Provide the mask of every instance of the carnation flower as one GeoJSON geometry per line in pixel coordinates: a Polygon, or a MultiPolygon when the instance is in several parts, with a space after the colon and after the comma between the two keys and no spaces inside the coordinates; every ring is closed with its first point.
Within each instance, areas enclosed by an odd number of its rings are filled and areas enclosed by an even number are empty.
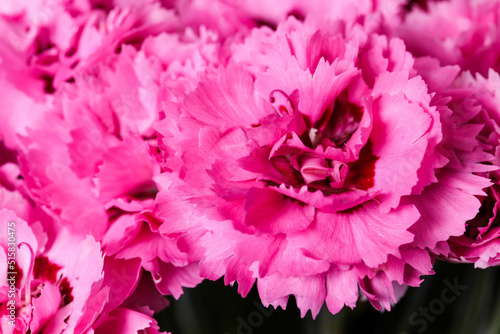
{"type": "MultiPolygon", "coordinates": [[[[22,187],[24,195],[57,223],[46,226],[50,238],[56,238],[58,230],[70,231],[59,238],[78,244],[75,238],[92,238],[102,255],[98,281],[103,284],[92,291],[92,299],[87,307],[95,312],[86,316],[89,326],[100,317],[94,328],[109,321],[108,327],[119,319],[130,316],[131,323],[124,322],[125,329],[152,321],[152,315],[166,306],[164,297],[157,293],[170,294],[179,299],[185,286],[195,287],[201,280],[198,267],[177,244],[177,240],[166,230],[159,231],[160,222],[151,214],[157,190],[152,178],[160,172],[157,156],[156,137],[152,124],[160,118],[158,77],[161,64],[157,58],[151,59],[143,52],[130,45],[122,45],[119,38],[111,50],[108,42],[89,53],[90,60],[77,69],[71,68],[72,81],[54,87],[55,91],[45,94],[39,78],[27,78],[28,89],[4,79],[0,84],[11,97],[5,99],[0,116],[7,120],[0,129],[1,140],[6,144],[0,148],[13,155],[12,170],[4,167],[6,186],[22,187]],[[156,293],[149,292],[151,307],[134,309],[133,293],[139,283],[141,275],[150,274],[156,293]],[[21,185],[15,183],[19,174],[24,179],[21,185]],[[27,112],[36,117],[26,117],[27,112]],[[126,301],[131,307],[122,306],[126,301]]],[[[64,256],[63,248],[59,248],[60,256],[64,256]]],[[[123,30],[129,35],[130,27],[123,30]]],[[[147,30],[141,32],[148,35],[151,31],[147,30]]]]}
{"type": "Polygon", "coordinates": [[[162,71],[149,67],[151,83],[154,83],[156,76],[158,76],[160,95],[160,99],[163,103],[172,102],[177,102],[184,97],[185,94],[194,90],[199,80],[199,74],[203,72],[210,66],[216,65],[225,57],[221,53],[220,43],[221,44],[219,35],[214,31],[206,29],[202,26],[196,34],[191,28],[187,28],[183,33],[164,33],[157,36],[147,38],[140,49],[151,64],[160,63],[162,71]],[[171,50],[177,50],[173,54],[171,50]]]}
{"type": "MultiPolygon", "coordinates": [[[[174,169],[155,178],[161,189],[159,196],[168,196],[180,206],[196,212],[196,221],[172,223],[173,219],[183,219],[186,215],[173,214],[171,202],[157,200],[158,215],[168,226],[175,225],[186,235],[201,235],[198,244],[186,242],[186,250],[200,258],[201,275],[214,280],[224,275],[226,284],[237,282],[239,292],[245,297],[256,280],[263,304],[286,307],[288,296],[294,294],[303,316],[309,309],[315,317],[325,300],[330,311],[335,314],[345,305],[355,307],[359,288],[377,309],[390,308],[402,286],[420,284],[422,275],[432,273],[432,262],[427,250],[454,235],[463,234],[466,220],[476,215],[479,203],[472,192],[460,188],[461,176],[470,172],[443,169],[449,161],[446,149],[440,145],[442,138],[440,114],[430,103],[431,99],[425,82],[418,76],[411,57],[400,40],[377,35],[366,36],[362,26],[338,21],[323,25],[307,20],[304,24],[290,17],[274,31],[264,27],[253,31],[243,44],[232,44],[232,56],[227,64],[207,71],[195,91],[187,95],[177,107],[166,106],[167,118],[156,127],[164,137],[172,136],[174,118],[181,138],[170,143],[178,155],[167,157],[163,167],[174,169]]],[[[481,191],[482,184],[471,188],[481,191]]]]}
{"type": "Polygon", "coordinates": [[[16,54],[31,65],[22,69],[45,80],[47,92],[52,92],[64,82],[71,79],[75,73],[101,61],[118,50],[123,43],[140,44],[144,38],[177,28],[176,18],[173,12],[166,9],[156,0],[147,0],[140,3],[125,1],[120,1],[114,6],[100,8],[92,6],[92,1],[44,1],[38,0],[33,2],[19,1],[21,2],[8,1],[0,11],[4,16],[0,21],[0,25],[6,28],[6,39],[2,56],[16,54]]]}
{"type": "MultiPolygon", "coordinates": [[[[500,132],[499,131],[500,112],[499,105],[500,93],[499,88],[500,78],[498,73],[490,69],[487,79],[476,72],[475,76],[468,72],[463,73],[445,90],[440,93],[444,95],[450,95],[452,99],[449,104],[462,106],[455,122],[463,122],[470,129],[470,133],[476,137],[478,145],[461,161],[471,161],[472,154],[477,161],[481,153],[483,154],[483,162],[487,162],[479,173],[484,176],[489,177],[493,184],[487,188],[485,193],[479,195],[482,205],[477,215],[467,222],[467,229],[463,235],[450,238],[448,245],[443,245],[442,255],[448,260],[454,262],[465,262],[474,263],[476,267],[484,268],[500,264],[499,229],[497,219],[500,194],[498,182],[500,132]]],[[[469,168],[465,164],[462,168],[469,168]]]]}
{"type": "Polygon", "coordinates": [[[49,332],[58,328],[62,330],[67,328],[71,332],[75,331],[77,326],[84,327],[90,324],[81,322],[87,304],[92,293],[96,293],[100,287],[92,285],[101,279],[103,262],[99,246],[92,238],[82,239],[71,234],[66,230],[61,231],[54,241],[50,248],[44,251],[38,247],[38,241],[29,225],[10,210],[4,209],[0,213],[3,227],[12,226],[15,232],[16,244],[15,250],[16,256],[15,263],[7,262],[7,233],[2,233],[2,252],[4,259],[2,282],[2,328],[4,333],[11,333],[17,330],[24,333],[30,330],[34,333],[40,332],[44,328],[49,332]],[[7,271],[16,273],[15,280],[18,290],[15,299],[8,298],[7,294],[9,286],[7,271]],[[8,325],[9,317],[8,302],[13,300],[16,313],[15,327],[8,325]],[[59,247],[67,247],[63,253],[59,247]],[[74,247],[68,247],[69,242],[74,247]],[[69,256],[68,252],[75,252],[69,256]]]}
{"type": "Polygon", "coordinates": [[[391,21],[398,21],[406,0],[352,0],[336,1],[320,0],[314,1],[292,0],[269,1],[261,0],[179,0],[175,1],[165,0],[163,2],[167,8],[173,8],[178,14],[181,25],[197,29],[206,27],[219,33],[223,39],[235,40],[247,34],[257,27],[264,26],[275,28],[289,16],[293,16],[300,19],[313,15],[317,20],[330,19],[352,19],[370,25],[374,28],[391,21]]]}
{"type": "Polygon", "coordinates": [[[414,56],[431,56],[439,59],[442,65],[458,65],[464,70],[469,70],[475,73],[477,72],[484,76],[488,75],[489,68],[500,69],[498,60],[500,56],[500,41],[498,33],[500,21],[500,2],[487,0],[450,0],[448,1],[428,1],[426,10],[416,7],[407,15],[403,24],[394,27],[393,34],[402,38],[414,56]]]}
{"type": "Polygon", "coordinates": [[[104,256],[101,245],[93,236],[81,234],[77,228],[47,215],[46,210],[26,192],[25,184],[16,162],[17,154],[1,146],[0,176],[0,223],[7,230],[1,234],[0,251],[3,272],[0,284],[0,320],[3,333],[42,333],[40,332],[81,333],[91,329],[98,330],[117,314],[131,314],[130,318],[123,322],[132,330],[147,330],[154,334],[158,332],[156,322],[151,316],[166,306],[166,302],[156,289],[146,288],[150,283],[144,279],[140,280],[142,272],[142,263],[137,257],[126,259],[111,255],[104,256]],[[14,276],[16,291],[14,299],[10,290],[11,282],[6,280],[14,276]],[[145,309],[140,300],[146,295],[149,299],[149,306],[145,309]],[[133,291],[141,285],[142,296],[134,296],[133,291]],[[12,327],[11,310],[15,311],[15,321],[12,327]],[[7,275],[8,271],[16,273],[7,275]],[[15,260],[11,259],[14,252],[15,260]]]}
{"type": "Polygon", "coordinates": [[[33,229],[12,211],[3,208],[0,212],[0,220],[4,227],[11,226],[15,232],[16,256],[15,261],[7,261],[8,247],[7,234],[3,233],[4,238],[0,241],[1,249],[0,253],[4,260],[2,280],[0,284],[0,320],[3,333],[56,333],[84,333],[91,329],[98,332],[108,327],[111,320],[119,314],[130,315],[123,323],[130,331],[149,330],[153,333],[158,333],[156,322],[148,312],[141,313],[125,307],[117,308],[130,294],[137,284],[138,276],[121,276],[120,281],[116,283],[116,272],[119,267],[122,273],[131,270],[130,264],[112,260],[105,261],[101,253],[101,246],[90,236],[85,238],[64,228],[59,230],[49,246],[45,247],[37,241],[49,237],[35,224],[33,229]],[[16,289],[15,299],[11,297],[10,287],[11,283],[8,279],[14,278],[16,289]]]}
{"type": "MultiPolygon", "coordinates": [[[[157,117],[156,109],[141,100],[140,109],[130,107],[127,112],[117,113],[111,102],[116,100],[114,91],[110,90],[107,95],[100,94],[96,102],[105,107],[98,109],[89,108],[87,102],[93,103],[88,94],[86,83],[87,77],[78,77],[74,85],[57,97],[56,101],[61,109],[45,114],[41,122],[28,131],[29,135],[22,141],[25,146],[19,156],[21,172],[25,179],[27,189],[36,202],[44,207],[62,224],[85,234],[91,234],[102,243],[106,256],[119,260],[133,261],[140,258],[136,272],[144,268],[152,273],[160,291],[178,297],[182,292],[182,286],[194,286],[200,282],[197,265],[189,266],[188,256],[179,250],[174,239],[169,237],[169,231],[159,232],[157,220],[151,215],[156,189],[152,179],[159,171],[154,142],[146,137],[150,132],[151,116],[157,117]],[[80,189],[75,195],[74,189],[80,189]],[[180,274],[184,279],[176,278],[180,274]]],[[[104,71],[104,77],[95,78],[92,89],[101,89],[97,80],[105,80],[107,74],[111,74],[111,79],[115,79],[112,73],[104,71]]],[[[126,75],[130,72],[122,71],[120,75],[126,75]]],[[[131,81],[130,85],[136,85],[137,81],[131,81]]]]}
{"type": "Polygon", "coordinates": [[[482,268],[500,263],[498,236],[500,143],[498,23],[500,4],[497,0],[406,1],[402,0],[320,1],[174,0],[32,1],[0,2],[0,166],[0,225],[15,224],[17,239],[15,260],[7,237],[0,232],[0,327],[4,333],[92,333],[123,332],[160,333],[154,315],[169,304],[163,295],[179,298],[185,287],[194,287],[205,278],[238,285],[238,292],[245,297],[256,283],[263,305],[285,308],[292,294],[303,317],[310,310],[314,319],[325,302],[331,314],[366,298],[377,310],[390,309],[410,286],[419,286],[437,258],[455,262],[471,262],[482,268]],[[14,295],[6,273],[16,271],[14,295]],[[16,312],[15,327],[9,324],[13,304],[16,312]]]}

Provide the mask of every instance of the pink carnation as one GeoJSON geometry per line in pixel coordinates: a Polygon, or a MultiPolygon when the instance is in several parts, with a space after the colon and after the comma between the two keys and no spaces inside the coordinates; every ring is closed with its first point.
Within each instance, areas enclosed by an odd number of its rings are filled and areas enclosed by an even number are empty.
{"type": "Polygon", "coordinates": [[[221,43],[219,35],[215,32],[201,27],[198,34],[188,27],[182,34],[176,33],[164,33],[157,36],[147,38],[140,49],[151,64],[160,64],[162,69],[156,80],[157,68],[149,68],[151,83],[155,83],[155,80],[159,81],[160,91],[160,95],[159,99],[164,103],[170,102],[178,102],[178,99],[182,99],[186,93],[194,90],[199,80],[199,74],[205,71],[208,67],[217,65],[224,57],[221,51],[220,45],[221,43]],[[171,51],[176,49],[176,53],[171,51]]]}
{"type": "MultiPolygon", "coordinates": [[[[500,98],[499,86],[500,82],[500,76],[495,70],[490,70],[487,79],[479,74],[473,75],[467,72],[458,77],[444,93],[453,97],[451,102],[463,106],[459,115],[459,120],[465,123],[476,137],[479,144],[474,150],[470,151],[467,158],[461,161],[471,161],[471,154],[477,160],[481,151],[488,152],[490,156],[483,156],[483,161],[489,163],[484,166],[481,174],[490,178],[492,183],[491,187],[487,188],[485,193],[479,195],[482,205],[477,216],[467,222],[467,228],[463,236],[453,237],[448,241],[448,247],[443,246],[443,255],[452,262],[465,262],[474,263],[476,267],[484,268],[500,264],[500,230],[496,223],[500,201],[499,175],[500,161],[500,153],[498,148],[500,143],[500,110],[499,106],[500,98]]],[[[467,164],[463,168],[468,168],[467,164]]]]}
{"type": "MultiPolygon", "coordinates": [[[[74,238],[92,238],[103,253],[103,263],[99,278],[103,280],[102,290],[91,306],[98,310],[87,319],[91,325],[101,313],[100,321],[126,302],[134,306],[134,300],[127,301],[138,285],[141,275],[149,275],[157,293],[149,292],[152,304],[146,311],[143,304],[136,310],[140,316],[125,310],[112,315],[119,320],[129,314],[142,324],[166,304],[155,299],[165,300],[157,291],[179,298],[185,286],[194,287],[201,281],[198,265],[181,249],[171,231],[159,228],[160,222],[152,215],[154,200],[157,190],[152,178],[160,172],[156,134],[151,125],[160,118],[160,60],[128,45],[122,45],[119,53],[105,48],[103,53],[96,51],[100,58],[98,62],[90,62],[73,73],[73,80],[64,83],[51,94],[44,94],[40,79],[35,78],[27,80],[28,89],[4,79],[0,84],[7,93],[0,116],[7,120],[0,127],[3,143],[1,149],[14,157],[1,169],[1,183],[10,188],[22,188],[23,194],[55,221],[56,225],[49,224],[46,234],[51,238],[56,237],[58,229],[70,231],[62,239],[69,243],[74,238]],[[121,276],[124,270],[126,278],[117,280],[117,272],[121,276]],[[18,175],[22,175],[24,181],[19,184],[18,175]],[[33,117],[26,117],[29,112],[33,117]]],[[[64,257],[62,247],[59,251],[64,257]]]]}
{"type": "Polygon", "coordinates": [[[20,70],[26,75],[39,77],[45,81],[47,92],[51,92],[65,81],[71,79],[74,74],[104,59],[118,50],[122,43],[140,44],[147,36],[173,30],[177,27],[176,18],[173,12],[164,8],[155,0],[147,0],[140,3],[129,1],[118,1],[115,6],[94,7],[91,1],[45,1],[37,0],[32,2],[26,1],[3,1],[0,10],[3,16],[0,20],[0,27],[5,34],[0,53],[4,61],[16,58],[15,62],[24,61],[28,66],[20,66],[20,70]]]}
{"type": "Polygon", "coordinates": [[[206,27],[219,33],[223,39],[235,40],[247,34],[257,27],[264,26],[275,28],[290,16],[300,19],[311,16],[318,20],[329,19],[344,19],[357,21],[378,28],[384,24],[393,21],[399,21],[399,17],[402,13],[405,0],[351,0],[337,1],[319,0],[315,1],[293,0],[268,1],[264,0],[176,0],[162,0],[166,7],[175,9],[178,14],[182,26],[186,26],[197,30],[202,27],[206,27]]]}
{"type": "Polygon", "coordinates": [[[91,329],[99,330],[108,317],[119,310],[123,312],[137,314],[126,321],[129,327],[138,330],[148,330],[152,333],[157,333],[157,327],[152,315],[167,305],[156,289],[145,288],[148,284],[147,280],[140,280],[142,269],[141,261],[137,257],[125,259],[110,255],[104,256],[101,244],[92,236],[79,233],[78,229],[46,214],[46,208],[28,195],[24,181],[20,176],[20,170],[15,162],[16,154],[1,147],[0,176],[0,221],[5,230],[0,236],[0,254],[3,272],[0,284],[0,320],[2,333],[42,333],[83,333],[91,329]],[[16,272],[15,277],[17,292],[12,298],[7,272],[16,272]],[[8,303],[13,303],[16,319],[13,326],[9,324],[11,311],[8,303]],[[146,295],[149,299],[148,309],[143,307],[141,300],[146,295]],[[135,296],[133,292],[140,284],[142,292],[140,296],[135,296]],[[14,239],[14,245],[10,244],[9,236],[14,239]],[[14,251],[15,260],[10,256],[14,251]]]}
{"type": "Polygon", "coordinates": [[[499,33],[500,19],[500,1],[480,0],[475,1],[463,0],[450,0],[448,1],[429,1],[427,5],[427,11],[417,7],[407,15],[404,24],[394,27],[393,33],[403,39],[412,53],[416,56],[431,56],[439,59],[442,65],[459,65],[462,69],[467,70],[487,76],[490,67],[499,71],[500,43],[499,33]]]}
{"type": "MultiPolygon", "coordinates": [[[[120,276],[120,281],[116,283],[116,273],[119,267],[120,274],[131,269],[130,265],[113,260],[105,261],[100,249],[100,245],[90,236],[84,238],[64,228],[50,240],[50,246],[46,247],[38,241],[47,237],[36,224],[32,228],[12,211],[4,209],[0,211],[0,220],[5,228],[10,225],[15,232],[17,247],[15,247],[16,261],[7,261],[7,255],[11,252],[7,237],[11,234],[3,233],[0,242],[0,256],[6,265],[2,267],[3,272],[0,284],[0,325],[3,333],[85,333],[93,328],[98,333],[115,314],[121,312],[132,313],[123,323],[130,327],[128,331],[149,330],[153,333],[158,333],[156,322],[148,312],[142,313],[126,308],[117,308],[131,293],[126,289],[134,289],[138,278],[131,275],[132,281],[127,281],[129,276],[120,276]],[[11,296],[10,280],[14,277],[17,290],[14,300],[11,296]],[[15,311],[14,327],[10,322],[11,309],[15,311]],[[7,271],[17,273],[8,275],[7,271]]],[[[110,333],[121,333],[119,330],[110,333]]]]}
{"type": "Polygon", "coordinates": [[[285,308],[290,295],[294,295],[302,315],[316,316],[324,303],[333,314],[366,298],[377,310],[390,309],[409,286],[418,286],[437,258],[484,267],[500,264],[499,226],[500,112],[498,30],[500,2],[483,0],[420,1],[421,9],[400,0],[323,1],[199,0],[75,0],[47,2],[45,0],[0,2],[0,121],[0,225],[16,224],[16,261],[10,261],[8,235],[0,233],[0,263],[8,263],[0,268],[0,326],[2,332],[61,333],[160,333],[153,315],[169,304],[163,294],[179,298],[185,287],[194,287],[206,278],[236,285],[244,297],[256,282],[262,304],[285,308]],[[10,282],[4,278],[11,270],[16,270],[15,327],[9,325],[10,282]]]}
{"type": "Polygon", "coordinates": [[[325,300],[330,311],[335,314],[345,305],[354,307],[358,298],[358,287],[377,309],[388,308],[397,300],[395,286],[419,285],[421,275],[432,273],[432,262],[427,250],[435,248],[438,243],[463,233],[465,222],[476,214],[480,202],[473,196],[485,186],[482,180],[462,190],[462,185],[471,172],[447,167],[451,153],[442,144],[441,115],[432,103],[426,84],[417,74],[412,56],[406,52],[402,41],[377,35],[367,36],[359,24],[347,28],[341,20],[320,27],[308,19],[304,24],[292,18],[273,31],[265,27],[254,31],[245,41],[231,45],[233,55],[227,64],[207,71],[195,91],[187,95],[177,107],[166,106],[167,118],[157,125],[159,132],[168,138],[177,125],[178,139],[170,143],[178,154],[166,157],[164,169],[174,169],[155,178],[161,189],[157,202],[158,215],[169,226],[178,224],[190,253],[200,257],[201,276],[214,280],[224,275],[226,284],[237,282],[239,292],[245,297],[256,280],[263,304],[286,307],[288,296],[294,294],[303,316],[309,309],[315,317],[325,300]],[[187,223],[170,221],[185,218],[173,211],[172,200],[187,210],[193,210],[198,218],[187,223]],[[190,234],[200,238],[199,244],[188,241],[190,234]],[[160,196],[170,196],[170,201],[159,201],[160,196]],[[182,116],[174,121],[178,108],[182,116]]]}

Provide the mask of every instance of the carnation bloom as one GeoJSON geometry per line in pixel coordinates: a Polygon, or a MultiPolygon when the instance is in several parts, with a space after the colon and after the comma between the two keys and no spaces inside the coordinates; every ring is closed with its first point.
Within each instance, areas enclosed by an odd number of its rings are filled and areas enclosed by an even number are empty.
{"type": "Polygon", "coordinates": [[[117,1],[114,7],[102,4],[100,8],[93,5],[94,1],[12,1],[3,1],[0,10],[1,15],[0,26],[6,34],[0,50],[2,57],[7,55],[11,58],[19,58],[29,65],[22,68],[23,72],[43,79],[46,83],[46,91],[50,93],[59,87],[63,82],[72,78],[75,73],[103,60],[118,50],[123,43],[140,45],[144,38],[177,28],[176,18],[173,12],[162,7],[159,1],[147,0],[140,3],[129,1],[117,1]]]}
{"type": "Polygon", "coordinates": [[[143,73],[138,70],[146,60],[125,46],[120,56],[113,56],[118,73],[108,67],[106,63],[100,64],[98,75],[94,76],[84,73],[76,76],[74,83],[67,83],[62,90],[56,93],[54,110],[44,114],[42,120],[28,130],[28,135],[22,139],[23,147],[19,155],[21,170],[26,182],[26,187],[33,199],[62,224],[83,234],[90,234],[100,241],[109,261],[117,260],[134,267],[138,278],[142,267],[151,272],[159,290],[165,294],[172,294],[178,298],[182,292],[182,286],[194,286],[200,282],[197,265],[190,266],[187,255],[179,250],[175,239],[169,237],[169,231],[158,232],[158,221],[148,212],[152,212],[156,188],[152,179],[160,170],[156,157],[155,136],[150,124],[159,116],[153,82],[148,83],[149,95],[141,95],[143,73]],[[115,87],[118,80],[122,81],[121,90],[110,89],[103,93],[103,86],[110,84],[115,87]]]}
{"type": "Polygon", "coordinates": [[[3,227],[11,226],[15,234],[15,261],[7,261],[8,239],[8,233],[2,233],[3,238],[0,242],[0,253],[2,258],[2,280],[0,284],[0,325],[3,333],[84,333],[94,328],[97,333],[117,314],[132,314],[122,321],[131,330],[149,330],[153,333],[158,333],[158,327],[150,312],[141,313],[125,307],[119,307],[136,287],[138,276],[117,276],[134,269],[138,263],[132,264],[110,259],[106,261],[101,253],[101,245],[90,236],[84,237],[65,228],[59,229],[56,235],[47,236],[37,223],[32,228],[12,211],[3,208],[0,212],[0,220],[3,227]],[[6,280],[15,276],[16,295],[12,298],[9,288],[12,283],[6,280]],[[11,310],[15,311],[15,319],[12,326],[11,310]],[[50,245],[45,246],[42,242],[50,239],[50,245]]]}
{"type": "Polygon", "coordinates": [[[289,16],[294,16],[301,19],[307,16],[314,15],[320,18],[338,19],[355,18],[361,21],[365,19],[378,26],[386,20],[393,21],[398,19],[406,0],[351,0],[337,1],[319,0],[315,1],[293,0],[268,1],[264,0],[179,0],[175,1],[169,0],[163,0],[164,5],[168,8],[173,8],[178,14],[182,26],[193,27],[196,31],[203,26],[218,32],[223,39],[234,39],[247,34],[255,27],[266,26],[275,28],[289,16]]]}
{"type": "Polygon", "coordinates": [[[157,68],[149,67],[151,84],[159,81],[160,96],[159,98],[163,103],[172,102],[177,102],[184,97],[185,94],[194,90],[199,80],[199,74],[205,71],[207,67],[212,66],[219,63],[222,58],[220,45],[221,43],[219,35],[214,31],[206,29],[202,26],[196,34],[190,27],[181,33],[165,33],[147,38],[141,46],[141,50],[150,64],[161,64],[157,68]],[[176,52],[171,52],[171,50],[176,50],[176,52]],[[159,70],[160,67],[165,70],[159,70]]]}
{"type": "Polygon", "coordinates": [[[153,285],[152,279],[141,279],[142,263],[137,256],[130,259],[121,258],[112,254],[104,256],[101,243],[97,242],[94,237],[80,233],[77,228],[47,215],[46,209],[26,193],[26,186],[16,163],[17,154],[0,146],[0,224],[6,229],[0,239],[0,254],[3,272],[0,284],[0,320],[2,333],[82,333],[92,330],[98,331],[117,316],[130,331],[145,330],[157,334],[158,328],[152,315],[166,306],[166,300],[154,289],[147,287],[153,285]],[[16,294],[14,299],[9,290],[11,285],[7,278],[15,277],[16,294]],[[16,319],[13,327],[10,323],[11,309],[15,311],[16,319]],[[149,299],[149,306],[145,308],[141,299],[145,297],[149,299]],[[141,296],[133,295],[136,289],[141,290],[141,296]],[[15,260],[10,256],[14,251],[15,260]],[[7,275],[8,271],[17,273],[7,275]],[[14,247],[10,242],[14,239],[14,247]],[[132,316],[123,319],[128,314],[132,316]]]}
{"type": "MultiPolygon", "coordinates": [[[[0,29],[7,32],[0,40],[0,218],[2,226],[14,220],[19,238],[15,265],[19,290],[16,295],[16,328],[8,327],[8,281],[0,281],[0,324],[3,332],[60,333],[159,332],[153,314],[167,305],[161,293],[178,298],[186,286],[195,287],[204,277],[215,280],[223,276],[227,285],[237,283],[240,294],[246,295],[256,281],[263,304],[285,307],[290,295],[294,295],[303,317],[309,309],[315,318],[324,302],[333,314],[345,305],[354,308],[360,293],[378,309],[390,309],[408,286],[417,286],[432,269],[434,255],[483,267],[497,263],[498,143],[497,73],[491,71],[488,80],[466,74],[458,78],[459,66],[442,67],[434,58],[414,59],[401,39],[379,35],[399,22],[400,0],[252,2],[248,1],[162,0],[57,1],[47,8],[43,0],[0,3],[0,29]],[[331,21],[320,18],[329,12],[331,21]]],[[[498,3],[474,2],[471,16],[464,1],[454,0],[448,5],[430,4],[430,11],[442,11],[450,6],[464,19],[443,32],[445,41],[451,36],[459,41],[430,51],[420,45],[409,23],[428,22],[412,11],[400,34],[418,55],[434,54],[445,64],[455,63],[483,74],[484,66],[497,67],[496,33],[486,28],[497,21],[498,3]],[[484,26],[477,18],[487,12],[484,26]]],[[[7,261],[7,240],[0,237],[0,256],[7,261]]]]}
{"type": "Polygon", "coordinates": [[[16,259],[14,265],[11,261],[7,267],[7,233],[2,233],[3,238],[1,242],[3,259],[2,292],[2,328],[4,333],[11,333],[16,330],[23,333],[29,330],[34,333],[40,332],[44,327],[49,333],[53,328],[67,329],[71,332],[75,331],[77,326],[88,326],[88,323],[80,323],[86,306],[89,301],[92,292],[96,293],[100,288],[95,285],[102,277],[103,258],[100,253],[100,248],[93,238],[83,239],[70,233],[66,230],[61,231],[55,239],[49,249],[39,247],[37,237],[43,239],[42,230],[36,236],[29,225],[12,211],[3,208],[0,212],[2,226],[6,227],[10,222],[14,231],[16,247],[16,259]],[[18,292],[14,301],[17,318],[14,327],[8,325],[9,318],[8,301],[13,299],[7,297],[9,285],[7,271],[16,272],[15,279],[18,292]],[[74,253],[68,256],[68,251],[74,253]],[[63,252],[60,247],[66,248],[63,252]]]}
{"type": "Polygon", "coordinates": [[[202,276],[215,280],[224,275],[226,283],[238,282],[239,293],[246,296],[256,279],[263,304],[285,307],[289,296],[294,294],[303,316],[309,309],[315,317],[325,300],[330,311],[335,314],[345,305],[355,307],[359,288],[377,309],[390,308],[391,301],[396,301],[401,286],[420,284],[420,275],[432,273],[432,262],[427,250],[452,236],[463,234],[466,220],[474,216],[480,204],[472,192],[484,184],[474,185],[472,191],[460,189],[461,176],[471,173],[442,168],[449,162],[447,149],[440,146],[442,135],[440,115],[436,108],[430,106],[431,96],[424,81],[416,73],[411,55],[405,51],[402,41],[378,35],[366,36],[363,26],[336,21],[324,25],[307,20],[304,24],[290,17],[274,31],[265,27],[254,31],[244,42],[231,45],[233,55],[227,65],[208,70],[192,93],[185,96],[182,103],[166,106],[167,118],[156,126],[164,137],[172,137],[173,123],[178,127],[177,141],[162,141],[179,154],[165,157],[164,169],[174,169],[155,178],[161,189],[157,199],[157,215],[165,221],[165,225],[178,228],[189,253],[199,257],[202,276]],[[183,222],[187,215],[171,209],[176,205],[194,212],[195,219],[183,222]],[[188,241],[199,237],[198,244],[188,241]]]}
{"type": "Polygon", "coordinates": [[[481,150],[490,154],[483,159],[490,163],[484,166],[481,174],[490,178],[493,184],[486,190],[486,194],[479,195],[482,205],[477,216],[467,222],[467,229],[462,236],[450,238],[447,247],[443,247],[442,255],[448,260],[454,262],[465,262],[474,263],[476,267],[484,268],[500,264],[500,243],[499,239],[500,233],[497,216],[500,203],[499,172],[498,173],[500,153],[498,148],[500,143],[500,110],[499,106],[500,98],[499,86],[500,82],[500,75],[491,68],[486,78],[479,74],[473,75],[469,72],[462,73],[442,94],[452,96],[451,104],[462,105],[457,121],[465,123],[476,136],[479,145],[474,149],[476,157],[481,150]]]}
{"type": "Polygon", "coordinates": [[[431,56],[439,59],[442,65],[459,65],[462,69],[467,70],[487,76],[489,68],[500,69],[500,40],[499,36],[500,16],[500,2],[496,0],[451,0],[447,1],[431,1],[427,3],[427,11],[417,7],[407,15],[403,24],[394,27],[393,33],[403,39],[414,56],[431,56]]]}
{"type": "MultiPolygon", "coordinates": [[[[72,79],[55,86],[53,92],[45,94],[41,79],[34,77],[26,78],[25,87],[8,79],[9,71],[0,83],[6,95],[0,110],[0,119],[5,120],[0,127],[1,149],[14,156],[8,167],[2,168],[2,183],[10,187],[22,187],[24,195],[57,223],[45,232],[51,240],[58,235],[57,230],[69,231],[60,238],[74,241],[79,238],[92,238],[98,249],[103,252],[99,274],[100,290],[93,291],[97,296],[90,302],[95,311],[88,320],[90,325],[99,317],[94,329],[108,321],[108,327],[130,315],[132,323],[124,322],[124,328],[151,320],[154,313],[165,307],[165,298],[158,293],[170,294],[177,298],[181,295],[185,286],[196,286],[201,280],[198,267],[179,246],[168,230],[159,231],[160,222],[151,214],[157,190],[152,178],[161,171],[157,158],[156,135],[151,125],[160,118],[158,76],[161,65],[157,59],[150,60],[146,54],[129,45],[123,45],[116,51],[121,39],[117,39],[116,44],[103,43],[102,48],[90,49],[88,56],[96,61],[85,61],[76,69],[70,66],[72,79]],[[149,292],[151,306],[132,308],[133,300],[129,300],[139,283],[141,275],[150,275],[157,293],[149,292]],[[13,177],[9,168],[14,165],[18,173],[13,177]],[[24,178],[21,186],[15,182],[20,174],[24,178]]],[[[130,33],[130,26],[123,31],[130,33]]]]}

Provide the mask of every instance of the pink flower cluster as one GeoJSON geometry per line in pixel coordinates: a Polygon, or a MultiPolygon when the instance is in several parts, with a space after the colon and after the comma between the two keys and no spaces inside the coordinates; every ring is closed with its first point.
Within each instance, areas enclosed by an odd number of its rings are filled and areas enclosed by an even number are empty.
{"type": "Polygon", "coordinates": [[[163,295],[181,296],[184,287],[194,287],[205,278],[235,284],[244,297],[256,283],[262,304],[285,308],[292,294],[303,317],[309,310],[314,318],[325,303],[332,314],[365,298],[378,310],[390,309],[409,286],[419,286],[437,259],[472,263],[481,268],[500,264],[500,74],[500,0],[475,0],[421,1],[419,5],[400,0],[327,1],[193,0],[7,0],[0,2],[0,302],[1,333],[160,333],[153,315],[169,304],[163,295]]]}

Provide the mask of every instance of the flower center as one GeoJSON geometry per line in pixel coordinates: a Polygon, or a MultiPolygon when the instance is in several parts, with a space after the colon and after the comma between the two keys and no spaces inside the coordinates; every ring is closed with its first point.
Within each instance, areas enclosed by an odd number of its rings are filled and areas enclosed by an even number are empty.
{"type": "Polygon", "coordinates": [[[278,102],[275,96],[276,92],[287,99],[279,104],[277,111],[280,116],[287,116],[301,117],[305,126],[300,129],[288,126],[288,131],[282,139],[275,144],[269,155],[269,159],[274,168],[280,173],[282,183],[297,188],[307,186],[310,191],[322,191],[326,196],[358,189],[366,190],[374,186],[374,170],[377,157],[373,155],[370,142],[362,149],[358,161],[348,162],[333,160],[323,153],[328,148],[343,149],[358,127],[363,115],[363,108],[348,101],[347,93],[343,92],[335,101],[332,107],[326,109],[322,117],[313,125],[309,119],[298,111],[298,92],[294,91],[290,96],[279,90],[275,90],[270,95],[270,103],[278,102]],[[321,145],[323,150],[317,147],[321,145]]]}
{"type": "Polygon", "coordinates": [[[62,300],[62,306],[69,304],[73,299],[72,292],[72,288],[67,278],[65,277],[58,277],[58,273],[61,267],[56,264],[50,262],[49,258],[42,256],[38,256],[35,261],[33,273],[36,280],[45,282],[57,285],[61,294],[62,300]]]}
{"type": "Polygon", "coordinates": [[[357,129],[363,115],[363,108],[354,103],[348,102],[348,97],[346,92],[343,92],[340,96],[336,98],[333,108],[328,108],[324,113],[322,118],[315,123],[313,127],[309,130],[308,135],[311,142],[311,147],[315,149],[318,145],[322,145],[323,147],[332,146],[340,148],[350,139],[352,135],[357,129]]]}

